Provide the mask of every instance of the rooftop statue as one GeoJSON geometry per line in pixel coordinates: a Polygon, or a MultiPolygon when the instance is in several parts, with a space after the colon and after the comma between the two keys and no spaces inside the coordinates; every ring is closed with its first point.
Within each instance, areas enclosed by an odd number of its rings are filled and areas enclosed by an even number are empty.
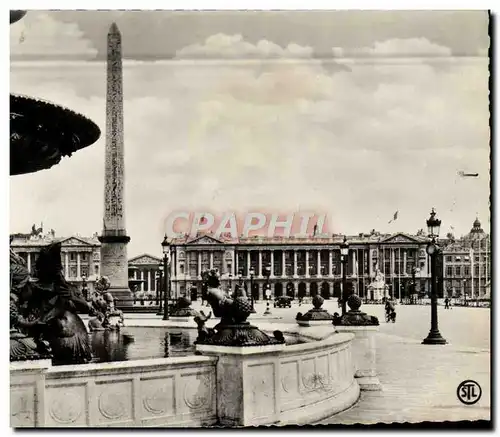
{"type": "Polygon", "coordinates": [[[20,336],[25,336],[23,342],[26,343],[29,337],[32,341],[31,346],[35,345],[32,355],[40,354],[47,357],[49,345],[54,364],[79,364],[89,362],[92,357],[87,330],[78,312],[88,313],[93,311],[91,305],[84,300],[77,290],[66,281],[62,273],[61,254],[61,243],[55,243],[42,248],[36,262],[34,278],[31,278],[23,260],[11,251],[11,360],[28,359],[29,351],[25,350],[23,354],[18,345],[20,336]]]}

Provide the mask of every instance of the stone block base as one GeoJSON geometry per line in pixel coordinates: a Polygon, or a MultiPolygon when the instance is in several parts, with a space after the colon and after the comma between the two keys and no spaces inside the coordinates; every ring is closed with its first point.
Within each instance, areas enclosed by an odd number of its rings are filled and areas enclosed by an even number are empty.
{"type": "Polygon", "coordinates": [[[112,295],[115,300],[115,307],[119,309],[125,309],[133,306],[133,296],[131,290],[127,288],[121,288],[115,287],[117,288],[110,287],[108,291],[112,295]]]}
{"type": "Polygon", "coordinates": [[[378,378],[376,370],[376,349],[375,336],[378,330],[378,326],[335,326],[336,331],[340,333],[351,333],[355,335],[352,345],[355,370],[355,377],[361,389],[369,391],[382,390],[382,386],[378,378]]]}

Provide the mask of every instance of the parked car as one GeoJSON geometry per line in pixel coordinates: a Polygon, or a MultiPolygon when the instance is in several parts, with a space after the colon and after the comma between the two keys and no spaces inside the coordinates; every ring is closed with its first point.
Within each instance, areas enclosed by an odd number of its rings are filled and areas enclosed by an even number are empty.
{"type": "Polygon", "coordinates": [[[284,296],[280,296],[282,297],[277,297],[274,302],[274,307],[283,308],[287,308],[285,307],[291,308],[293,299],[292,297],[284,296]]]}

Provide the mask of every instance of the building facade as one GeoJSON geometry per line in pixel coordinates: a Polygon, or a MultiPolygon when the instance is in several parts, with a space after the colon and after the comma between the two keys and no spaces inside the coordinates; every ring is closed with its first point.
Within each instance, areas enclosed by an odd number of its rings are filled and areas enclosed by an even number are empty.
{"type": "Polygon", "coordinates": [[[154,297],[160,289],[161,285],[159,282],[160,280],[160,268],[164,267],[162,259],[148,254],[144,254],[131,258],[128,263],[129,271],[129,283],[136,286],[134,292],[136,292],[141,296],[145,296],[154,297]]]}
{"type": "Polygon", "coordinates": [[[491,237],[481,227],[480,221],[476,219],[470,232],[465,236],[446,245],[443,250],[443,277],[445,296],[466,299],[490,299],[491,267],[491,237]]]}
{"type": "MultiPolygon", "coordinates": [[[[172,293],[175,297],[187,295],[193,298],[201,298],[201,272],[210,268],[217,268],[221,274],[222,287],[233,290],[236,283],[244,283],[257,301],[263,299],[264,286],[267,282],[264,267],[270,268],[269,283],[273,297],[287,295],[295,298],[312,296],[319,294],[326,299],[340,297],[343,271],[340,252],[340,245],[343,239],[343,235],[286,238],[280,237],[267,238],[259,236],[239,239],[219,238],[207,234],[191,238],[187,236],[173,239],[171,243],[172,257],[171,271],[172,293]],[[254,276],[250,274],[253,268],[254,276]]],[[[400,233],[390,235],[374,232],[347,237],[349,252],[346,268],[347,290],[356,292],[363,298],[368,298],[368,287],[379,270],[389,288],[389,294],[398,299],[408,298],[413,289],[420,294],[428,292],[430,279],[430,261],[425,249],[429,239],[421,235],[411,235],[400,233]]]]}
{"type": "Polygon", "coordinates": [[[61,258],[65,279],[77,288],[82,289],[84,282],[89,292],[94,292],[94,284],[100,273],[100,244],[97,238],[97,233],[92,237],[82,237],[78,235],[69,237],[57,238],[54,231],[44,234],[41,230],[28,234],[12,234],[10,246],[12,250],[24,259],[31,274],[34,273],[36,262],[41,248],[55,242],[61,242],[61,258]]]}

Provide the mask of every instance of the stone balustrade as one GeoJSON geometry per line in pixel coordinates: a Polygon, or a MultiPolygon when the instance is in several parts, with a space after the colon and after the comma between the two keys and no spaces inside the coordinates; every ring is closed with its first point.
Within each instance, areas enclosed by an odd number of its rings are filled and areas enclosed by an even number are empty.
{"type": "Polygon", "coordinates": [[[216,423],[216,358],[194,356],[189,357],[142,360],[134,361],[51,367],[49,360],[41,363],[29,362],[11,364],[11,426],[16,427],[113,427],[198,426],[208,426],[216,423]]]}

